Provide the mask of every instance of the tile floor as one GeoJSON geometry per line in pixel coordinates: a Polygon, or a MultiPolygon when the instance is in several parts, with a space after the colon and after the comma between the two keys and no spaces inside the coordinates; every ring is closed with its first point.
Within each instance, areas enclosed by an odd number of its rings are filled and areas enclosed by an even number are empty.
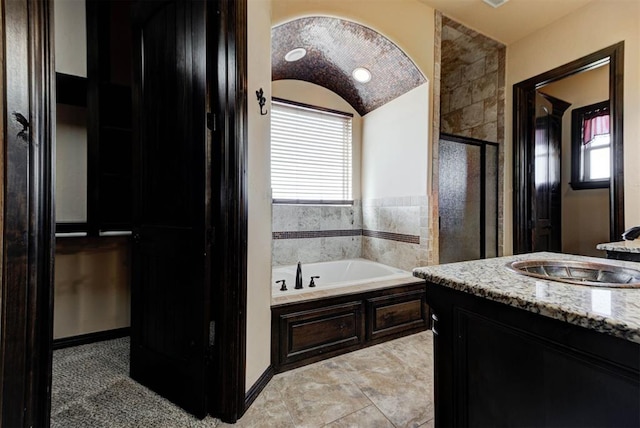
{"type": "MultiPolygon", "coordinates": [[[[261,427],[294,428],[328,427],[337,428],[348,427],[379,428],[420,427],[433,427],[433,371],[432,336],[430,330],[340,356],[277,375],[272,379],[247,412],[237,423],[235,427],[261,427]]],[[[230,427],[235,425],[222,424],[218,426],[230,427]]]]}

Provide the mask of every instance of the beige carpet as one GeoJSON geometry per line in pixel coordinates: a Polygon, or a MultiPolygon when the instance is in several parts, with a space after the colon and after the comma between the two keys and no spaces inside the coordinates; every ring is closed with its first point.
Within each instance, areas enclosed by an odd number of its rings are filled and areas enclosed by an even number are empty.
{"type": "Polygon", "coordinates": [[[53,351],[53,360],[52,403],[51,428],[96,428],[107,427],[112,428],[147,427],[152,428],[205,427],[209,428],[216,427],[220,421],[210,417],[200,420],[192,416],[170,402],[129,378],[128,374],[129,356],[129,338],[124,338],[92,344],[53,351]]]}

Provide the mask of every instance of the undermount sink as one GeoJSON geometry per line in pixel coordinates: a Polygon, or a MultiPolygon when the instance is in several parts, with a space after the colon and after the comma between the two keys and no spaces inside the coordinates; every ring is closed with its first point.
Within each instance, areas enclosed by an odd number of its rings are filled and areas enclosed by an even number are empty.
{"type": "Polygon", "coordinates": [[[632,269],[604,263],[572,261],[543,260],[514,261],[506,266],[516,273],[536,278],[581,285],[616,288],[640,288],[640,270],[632,269]]]}

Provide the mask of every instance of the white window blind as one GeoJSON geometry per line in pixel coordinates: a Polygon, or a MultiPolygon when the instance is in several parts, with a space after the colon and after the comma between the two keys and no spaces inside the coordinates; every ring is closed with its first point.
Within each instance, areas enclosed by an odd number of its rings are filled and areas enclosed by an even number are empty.
{"type": "Polygon", "coordinates": [[[352,203],[352,117],[346,114],[334,113],[273,100],[271,108],[271,178],[274,203],[317,203],[340,204],[352,203]]]}

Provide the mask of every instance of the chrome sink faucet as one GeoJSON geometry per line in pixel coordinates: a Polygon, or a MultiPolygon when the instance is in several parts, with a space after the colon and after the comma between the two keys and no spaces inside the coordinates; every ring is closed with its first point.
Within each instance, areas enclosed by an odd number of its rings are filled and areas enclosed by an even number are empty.
{"type": "Polygon", "coordinates": [[[299,261],[297,265],[296,277],[295,284],[295,289],[301,289],[303,288],[302,281],[302,273],[301,262],[299,261]]]}

